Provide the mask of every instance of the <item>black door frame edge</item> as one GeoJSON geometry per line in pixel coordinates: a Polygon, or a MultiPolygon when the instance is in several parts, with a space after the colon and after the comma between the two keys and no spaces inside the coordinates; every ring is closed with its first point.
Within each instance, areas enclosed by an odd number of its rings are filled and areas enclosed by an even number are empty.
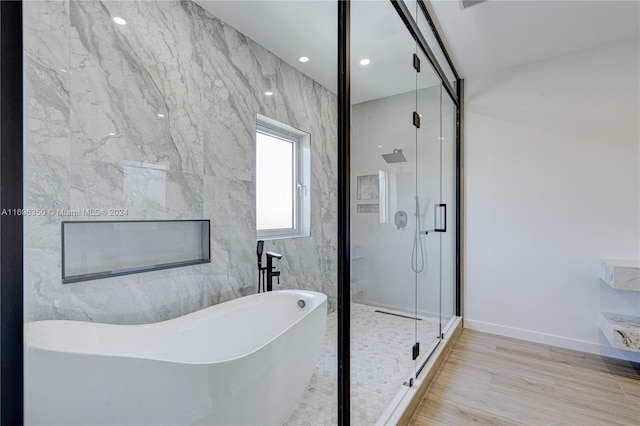
{"type": "MultiPolygon", "coordinates": [[[[440,48],[444,55],[446,60],[454,75],[457,81],[460,80],[459,75],[441,38],[433,20],[429,13],[424,0],[418,0],[418,3],[429,24],[430,28],[436,39],[440,48]]],[[[458,90],[458,97],[460,100],[460,94],[458,90]]]]}
{"type": "MultiPolygon", "coordinates": [[[[462,181],[463,175],[463,168],[464,114],[464,107],[465,81],[457,77],[457,82],[456,86],[459,102],[456,111],[456,191],[455,195],[457,208],[456,209],[456,234],[455,263],[456,267],[455,288],[455,315],[459,317],[463,313],[462,304],[462,284],[463,280],[462,273],[462,252],[461,248],[463,243],[462,232],[463,228],[462,221],[463,203],[462,205],[463,187],[462,181]]],[[[452,66],[453,72],[457,75],[456,69],[452,66]]]]}
{"type": "Polygon", "coordinates": [[[350,95],[350,0],[338,0],[338,122],[337,130],[338,158],[337,184],[338,202],[338,278],[337,282],[338,322],[337,338],[338,352],[338,425],[346,426],[350,425],[350,289],[350,110],[351,106],[350,95]]]}
{"type": "Polygon", "coordinates": [[[24,387],[23,374],[23,222],[21,214],[23,207],[23,88],[22,25],[22,1],[0,1],[0,174],[0,208],[3,213],[0,217],[0,318],[1,348],[0,375],[1,379],[0,392],[0,425],[23,425],[24,387]]]}

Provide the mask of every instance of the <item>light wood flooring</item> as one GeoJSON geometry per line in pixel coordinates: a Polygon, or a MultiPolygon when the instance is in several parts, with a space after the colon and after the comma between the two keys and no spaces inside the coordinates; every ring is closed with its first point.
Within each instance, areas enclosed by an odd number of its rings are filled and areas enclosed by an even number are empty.
{"type": "Polygon", "coordinates": [[[411,425],[455,425],[478,424],[511,425],[640,425],[640,364],[514,339],[464,329],[438,372],[410,422],[411,425]]]}

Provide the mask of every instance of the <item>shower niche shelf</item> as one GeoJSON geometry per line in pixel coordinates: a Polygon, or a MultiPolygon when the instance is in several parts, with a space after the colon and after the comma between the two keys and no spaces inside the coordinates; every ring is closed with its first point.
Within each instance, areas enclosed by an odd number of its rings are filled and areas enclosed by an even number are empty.
{"type": "Polygon", "coordinates": [[[210,220],[166,220],[150,221],[62,221],[62,283],[70,283],[151,271],[199,264],[211,262],[210,251],[210,220]]]}

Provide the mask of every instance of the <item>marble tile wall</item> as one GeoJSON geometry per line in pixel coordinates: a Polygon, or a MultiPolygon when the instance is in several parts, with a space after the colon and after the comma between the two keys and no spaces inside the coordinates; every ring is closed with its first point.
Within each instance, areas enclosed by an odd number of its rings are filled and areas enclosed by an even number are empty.
{"type": "Polygon", "coordinates": [[[116,323],[146,323],[170,318],[257,291],[255,209],[255,122],[257,112],[312,134],[312,237],[268,242],[265,248],[283,253],[281,287],[317,290],[328,294],[330,309],[335,309],[337,256],[336,197],[336,99],[334,94],[190,1],[79,1],[57,0],[24,2],[25,84],[25,159],[24,186],[25,208],[47,210],[46,216],[25,217],[25,320],[71,319],[116,323]],[[210,219],[212,263],[72,284],[61,284],[60,221],[91,219],[65,216],[60,210],[109,208],[129,209],[126,218],[99,217],[99,219],[210,219]],[[125,27],[113,24],[112,15],[127,19],[125,27]],[[268,88],[276,93],[271,98],[262,95],[268,88]]]}

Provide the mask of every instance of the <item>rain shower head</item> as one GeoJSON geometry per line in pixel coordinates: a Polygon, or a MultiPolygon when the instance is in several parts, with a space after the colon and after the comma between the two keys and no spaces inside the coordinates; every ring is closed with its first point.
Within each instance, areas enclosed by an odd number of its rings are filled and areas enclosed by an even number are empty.
{"type": "Polygon", "coordinates": [[[381,154],[384,159],[388,164],[401,162],[405,162],[407,161],[404,155],[403,154],[402,149],[394,149],[392,154],[381,154]]]}

